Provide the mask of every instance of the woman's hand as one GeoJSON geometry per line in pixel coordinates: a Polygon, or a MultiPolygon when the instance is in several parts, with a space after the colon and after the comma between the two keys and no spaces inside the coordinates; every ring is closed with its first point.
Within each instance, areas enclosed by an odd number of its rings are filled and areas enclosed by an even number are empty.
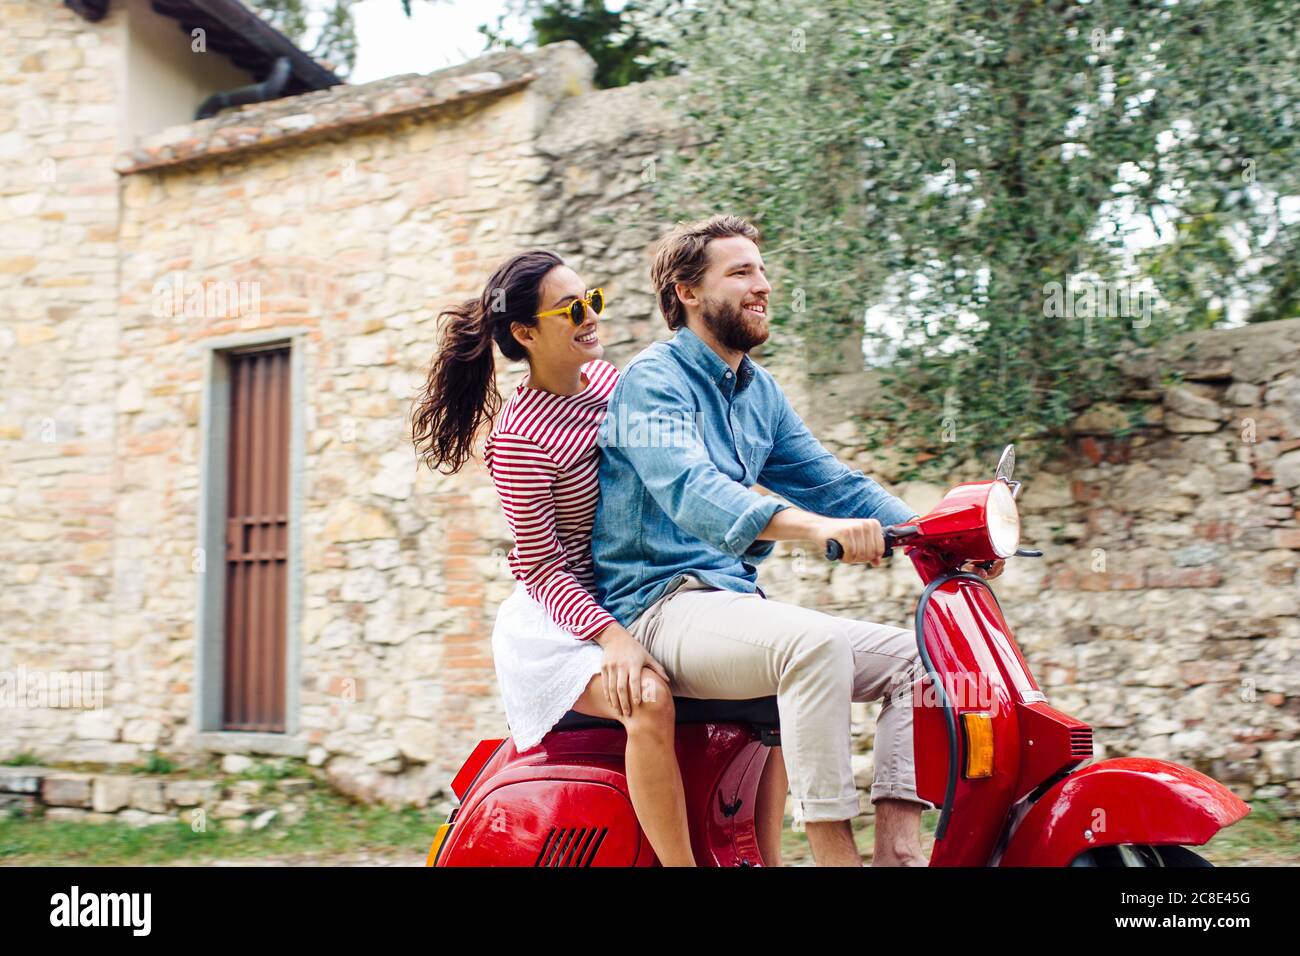
{"type": "Polygon", "coordinates": [[[1005,567],[1005,560],[997,560],[992,563],[991,567],[987,569],[983,567],[977,562],[969,561],[964,564],[961,569],[963,571],[973,573],[988,580],[991,580],[1001,575],[1005,567]]]}
{"type": "Polygon", "coordinates": [[[625,717],[631,716],[634,707],[642,704],[641,673],[643,668],[649,668],[659,675],[667,686],[669,679],[663,668],[627,630],[617,623],[612,623],[599,632],[593,639],[602,647],[604,654],[602,666],[606,696],[611,707],[625,717]]]}

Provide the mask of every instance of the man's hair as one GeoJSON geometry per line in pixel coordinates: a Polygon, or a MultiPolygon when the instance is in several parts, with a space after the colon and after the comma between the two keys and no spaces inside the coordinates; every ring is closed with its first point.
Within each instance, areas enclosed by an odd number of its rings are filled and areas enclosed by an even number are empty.
{"type": "Polygon", "coordinates": [[[721,214],[691,223],[679,223],[662,238],[656,247],[651,274],[661,311],[669,328],[675,330],[686,324],[686,311],[675,290],[676,283],[697,284],[708,267],[707,245],[712,240],[737,236],[746,238],[758,245],[759,239],[758,229],[745,219],[735,215],[721,214]]]}

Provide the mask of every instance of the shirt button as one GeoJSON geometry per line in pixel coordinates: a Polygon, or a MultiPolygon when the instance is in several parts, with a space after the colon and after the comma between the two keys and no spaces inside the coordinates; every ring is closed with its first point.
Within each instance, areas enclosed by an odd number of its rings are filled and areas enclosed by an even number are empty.
{"type": "Polygon", "coordinates": [[[724,377],[729,378],[733,375],[732,374],[731,371],[728,371],[724,373],[724,377]]]}

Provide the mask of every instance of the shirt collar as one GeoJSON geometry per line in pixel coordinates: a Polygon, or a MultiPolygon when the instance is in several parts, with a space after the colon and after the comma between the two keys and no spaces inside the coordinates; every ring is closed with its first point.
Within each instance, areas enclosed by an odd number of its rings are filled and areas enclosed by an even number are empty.
{"type": "Polygon", "coordinates": [[[741,391],[754,379],[755,365],[747,354],[743,356],[734,375],[725,361],[706,343],[686,326],[681,326],[670,342],[690,364],[706,373],[725,394],[731,395],[741,391]]]}

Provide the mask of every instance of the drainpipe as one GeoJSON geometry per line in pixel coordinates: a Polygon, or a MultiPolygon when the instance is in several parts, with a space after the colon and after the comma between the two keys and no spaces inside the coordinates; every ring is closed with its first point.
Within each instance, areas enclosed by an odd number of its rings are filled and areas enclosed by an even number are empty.
{"type": "Polygon", "coordinates": [[[205,119],[214,116],[221,110],[229,107],[267,101],[281,96],[291,75],[291,67],[289,57],[279,56],[274,62],[267,78],[261,82],[213,94],[198,108],[195,119],[205,119]]]}

